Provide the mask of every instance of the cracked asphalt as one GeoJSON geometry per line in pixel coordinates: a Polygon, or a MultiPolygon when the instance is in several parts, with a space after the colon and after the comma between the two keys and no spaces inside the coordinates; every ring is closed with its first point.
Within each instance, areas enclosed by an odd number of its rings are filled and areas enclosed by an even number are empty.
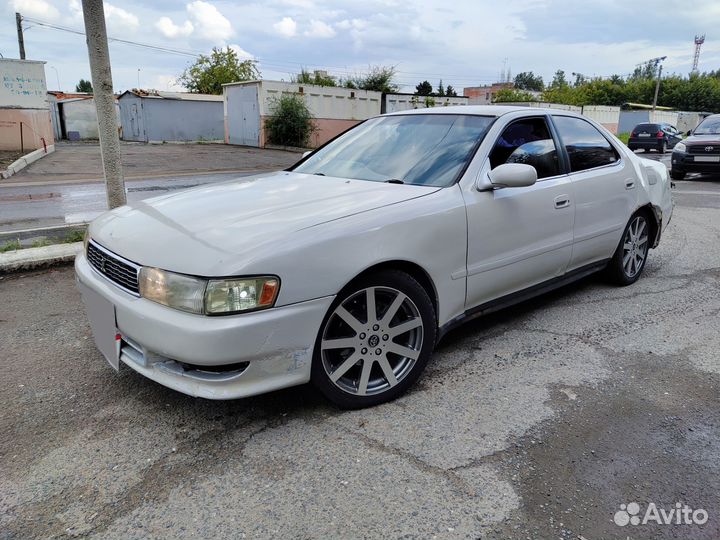
{"type": "Polygon", "coordinates": [[[652,251],[643,278],[630,288],[615,288],[596,276],[513,308],[473,321],[450,334],[440,345],[420,383],[406,396],[385,406],[345,413],[327,404],[311,387],[298,387],[247,400],[213,402],[191,398],[161,387],[126,368],[116,375],[95,350],[70,267],[0,279],[0,539],[61,538],[421,538],[546,539],[655,538],[720,538],[720,414],[718,407],[720,376],[718,317],[720,313],[720,181],[699,178],[677,183],[675,215],[659,249],[652,251]],[[708,512],[706,524],[666,524],[615,525],[613,515],[631,501],[640,504],[640,517],[651,503],[669,512],[678,502],[708,512]]]}

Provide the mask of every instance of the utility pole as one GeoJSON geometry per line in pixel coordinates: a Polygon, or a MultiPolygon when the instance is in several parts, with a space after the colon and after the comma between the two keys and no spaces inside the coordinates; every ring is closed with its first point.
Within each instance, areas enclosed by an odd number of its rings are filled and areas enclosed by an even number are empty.
{"type": "Polygon", "coordinates": [[[20,59],[24,60],[26,57],[24,43],[24,39],[22,25],[22,17],[20,13],[17,12],[15,13],[17,30],[19,51],[20,59]]]}
{"type": "MultiPolygon", "coordinates": [[[[663,68],[662,64],[659,64],[659,69],[656,84],[653,102],[652,107],[652,111],[654,112],[656,108],[658,97],[659,91],[662,72],[663,68]]],[[[667,57],[661,57],[660,62],[666,58],[667,57]]]]}
{"type": "Polygon", "coordinates": [[[82,0],[83,12],[91,75],[98,121],[100,145],[105,178],[108,205],[110,209],[126,204],[126,198],[116,117],[108,43],[104,13],[103,0],[82,0]]]}

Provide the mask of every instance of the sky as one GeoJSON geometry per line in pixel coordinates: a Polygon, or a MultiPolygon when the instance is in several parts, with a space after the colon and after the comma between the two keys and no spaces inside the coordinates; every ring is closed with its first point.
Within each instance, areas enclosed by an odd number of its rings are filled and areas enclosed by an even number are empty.
{"type": "MultiPolygon", "coordinates": [[[[627,0],[452,0],[278,0],[256,1],[197,0],[110,1],[105,3],[108,36],[171,49],[176,53],[111,42],[110,51],[115,91],[137,87],[161,90],[181,90],[175,80],[200,52],[206,54],[215,46],[233,48],[243,57],[257,60],[263,79],[288,80],[302,68],[323,69],[340,78],[364,73],[373,65],[395,66],[402,91],[414,91],[415,84],[427,78],[435,87],[440,80],[458,89],[496,82],[503,70],[536,72],[549,82],[557,69],[591,76],[627,75],[637,64],[654,57],[665,56],[664,71],[686,75],[691,68],[695,34],[707,34],[700,60],[700,71],[720,69],[720,0],[696,0],[690,5],[662,0],[650,3],[627,0]]],[[[90,79],[85,37],[24,21],[26,58],[45,61],[48,90],[72,90],[80,78],[90,79]]],[[[81,0],[0,0],[0,54],[7,58],[18,58],[14,11],[28,18],[83,32],[81,0]]]]}

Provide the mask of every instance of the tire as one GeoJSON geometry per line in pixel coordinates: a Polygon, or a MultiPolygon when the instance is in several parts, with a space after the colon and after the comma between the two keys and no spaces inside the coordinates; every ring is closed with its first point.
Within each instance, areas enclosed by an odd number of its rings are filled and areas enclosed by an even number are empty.
{"type": "Polygon", "coordinates": [[[421,375],[434,349],[437,329],[436,314],[429,296],[422,286],[408,274],[393,270],[386,270],[364,277],[345,288],[337,297],[328,310],[317,336],[312,363],[312,382],[330,402],[343,409],[355,409],[373,406],[395,399],[404,393],[421,375]],[[375,303],[374,318],[368,306],[369,298],[375,303]]]}
{"type": "Polygon", "coordinates": [[[678,171],[671,169],[670,174],[671,179],[676,180],[682,180],[686,177],[686,172],[682,171],[678,171]]]}
{"type": "Polygon", "coordinates": [[[627,286],[638,280],[645,266],[650,245],[651,225],[647,214],[640,210],[632,216],[625,228],[619,244],[607,268],[607,275],[611,282],[621,286],[627,286]]]}

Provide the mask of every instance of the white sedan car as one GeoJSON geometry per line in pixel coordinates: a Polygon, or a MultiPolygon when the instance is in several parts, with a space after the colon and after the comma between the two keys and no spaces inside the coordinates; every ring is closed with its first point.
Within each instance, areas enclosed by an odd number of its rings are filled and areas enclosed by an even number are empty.
{"type": "Polygon", "coordinates": [[[601,126],[584,117],[564,111],[513,107],[465,106],[410,111],[371,118],[305,157],[288,170],[203,186],[125,206],[102,215],[89,226],[85,251],[76,258],[76,273],[98,349],[117,370],[122,363],[154,381],[187,394],[212,399],[240,398],[311,381],[333,402],[347,409],[374,405],[400,396],[418,379],[441,336],[460,323],[603,270],[619,286],[636,282],[674,209],[665,165],[638,157],[601,126]]]}

